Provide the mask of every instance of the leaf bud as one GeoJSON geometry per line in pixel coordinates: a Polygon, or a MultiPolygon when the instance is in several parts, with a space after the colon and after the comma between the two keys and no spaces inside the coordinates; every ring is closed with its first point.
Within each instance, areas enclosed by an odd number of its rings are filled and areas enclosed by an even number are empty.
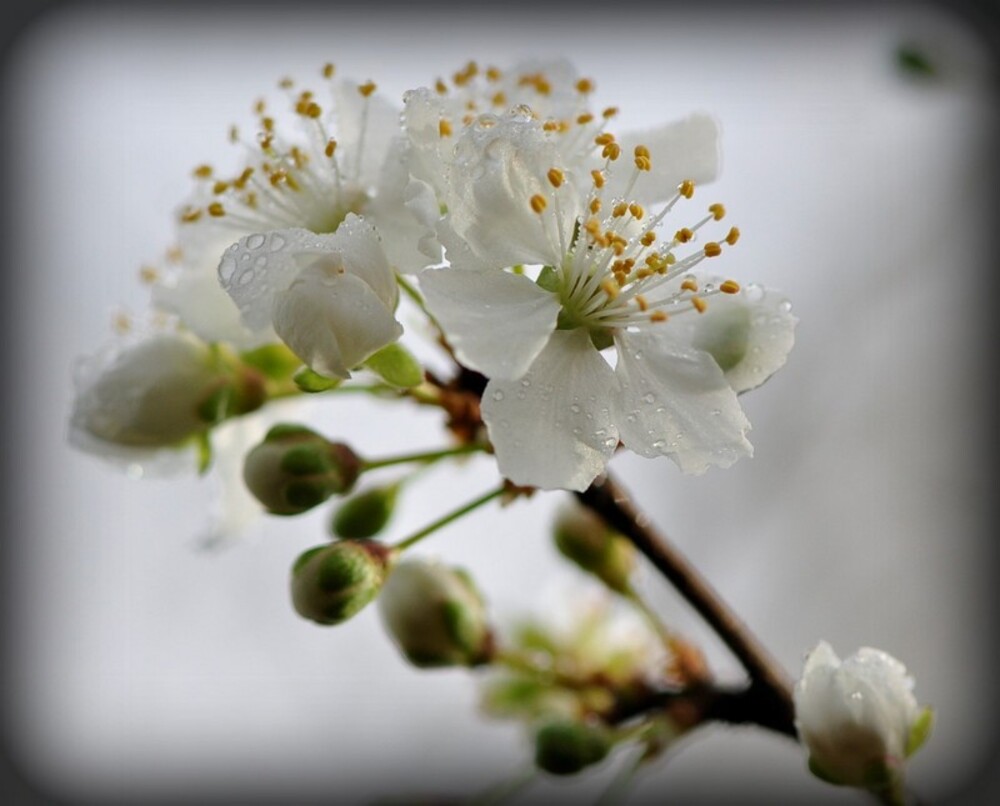
{"type": "Polygon", "coordinates": [[[272,514],[289,515],[300,514],[326,501],[330,496],[347,492],[353,487],[362,469],[362,460],[345,444],[332,442],[305,427],[291,424],[273,426],[264,439],[247,454],[244,464],[244,480],[248,489],[272,514]]]}
{"type": "Polygon", "coordinates": [[[381,532],[387,524],[394,511],[399,489],[398,483],[368,489],[357,494],[346,500],[337,510],[332,521],[332,530],[338,537],[356,539],[370,538],[381,532]]]}

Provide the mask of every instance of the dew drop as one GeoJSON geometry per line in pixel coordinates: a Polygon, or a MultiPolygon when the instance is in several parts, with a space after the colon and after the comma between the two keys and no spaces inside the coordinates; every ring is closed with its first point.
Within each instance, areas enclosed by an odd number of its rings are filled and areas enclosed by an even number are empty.
{"type": "Polygon", "coordinates": [[[763,287],[756,283],[752,283],[745,286],[745,291],[747,299],[754,302],[762,300],[765,294],[763,287]]]}
{"type": "Polygon", "coordinates": [[[718,417],[722,415],[722,410],[718,408],[716,408],[711,410],[710,414],[714,417],[718,417]]]}
{"type": "Polygon", "coordinates": [[[651,393],[648,393],[642,397],[643,401],[647,404],[653,404],[655,401],[655,395],[651,393]]]}
{"type": "Polygon", "coordinates": [[[505,396],[502,390],[496,390],[492,396],[493,400],[498,402],[503,400],[505,396]]]}
{"type": "Polygon", "coordinates": [[[657,450],[660,450],[664,448],[666,444],[664,440],[658,439],[652,443],[651,447],[657,450]]]}
{"type": "Polygon", "coordinates": [[[633,358],[636,360],[642,360],[643,356],[643,352],[640,350],[641,351],[637,351],[633,354],[633,358]]]}
{"type": "Polygon", "coordinates": [[[531,386],[531,382],[529,379],[525,378],[520,381],[522,387],[527,388],[531,386]]]}
{"type": "Polygon", "coordinates": [[[574,403],[570,406],[570,410],[575,414],[576,414],[580,413],[581,409],[579,405],[574,403]]]}
{"type": "Polygon", "coordinates": [[[778,305],[780,311],[787,313],[792,310],[792,303],[788,300],[784,300],[778,305]]]}
{"type": "Polygon", "coordinates": [[[247,237],[245,244],[247,249],[258,249],[264,245],[266,239],[264,235],[256,233],[247,237]]]}
{"type": "Polygon", "coordinates": [[[276,252],[284,248],[286,241],[283,236],[276,234],[272,234],[270,240],[269,248],[271,252],[276,252]]]}
{"type": "Polygon", "coordinates": [[[616,447],[618,443],[617,438],[609,437],[604,442],[605,447],[612,449],[616,447]]]}
{"type": "Polygon", "coordinates": [[[252,282],[255,276],[255,273],[253,269],[248,269],[242,272],[241,272],[237,279],[237,284],[240,286],[244,286],[252,282]]]}
{"type": "Polygon", "coordinates": [[[264,268],[267,263],[267,258],[262,255],[258,256],[254,262],[255,267],[260,268],[264,268]]]}

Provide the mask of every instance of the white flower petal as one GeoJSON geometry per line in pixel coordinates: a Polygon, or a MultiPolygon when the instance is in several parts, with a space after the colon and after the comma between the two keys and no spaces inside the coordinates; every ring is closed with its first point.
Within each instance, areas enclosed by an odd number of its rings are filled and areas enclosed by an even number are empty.
{"type": "Polygon", "coordinates": [[[276,332],[295,354],[317,373],[334,377],[349,378],[350,371],[378,350],[399,338],[403,329],[395,319],[393,313],[366,283],[354,274],[330,272],[325,266],[319,265],[303,270],[289,288],[275,295],[273,310],[273,323],[276,332]]]}
{"type": "MultiPolygon", "coordinates": [[[[383,250],[380,232],[369,222],[353,214],[349,214],[334,233],[325,242],[324,249],[335,253],[336,257],[330,262],[338,272],[343,270],[362,279],[374,292],[388,309],[392,310],[396,307],[399,292],[394,273],[383,250]]],[[[300,265],[305,265],[305,260],[300,260],[300,265]]]]}
{"type": "MultiPolygon", "coordinates": [[[[652,166],[650,172],[641,172],[631,195],[638,201],[649,204],[667,200],[676,193],[678,185],[685,180],[692,180],[697,184],[712,182],[718,175],[720,163],[718,126],[714,119],[705,114],[695,114],[684,119],[650,130],[629,132],[618,139],[624,153],[621,162],[630,164],[636,145],[646,145],[650,152],[652,166]]],[[[608,179],[608,188],[612,196],[622,194],[632,172],[619,168],[608,179]]]]}
{"type": "Polygon", "coordinates": [[[400,110],[377,92],[366,97],[361,94],[357,83],[350,81],[341,81],[334,89],[337,118],[338,152],[345,155],[342,165],[342,170],[348,178],[364,189],[374,187],[393,140],[399,130],[399,120],[400,110]]]}
{"type": "Polygon", "coordinates": [[[452,228],[479,258],[500,267],[522,264],[559,264],[566,250],[578,215],[582,209],[584,193],[578,193],[570,174],[561,188],[555,190],[546,178],[550,169],[563,167],[563,161],[554,143],[546,135],[538,121],[524,115],[509,114],[492,122],[472,124],[466,128],[455,147],[454,158],[447,171],[444,198],[452,228]],[[547,208],[540,215],[532,209],[531,200],[536,194],[547,199],[547,208]]]}
{"type": "Polygon", "coordinates": [[[317,258],[330,253],[329,235],[317,235],[304,229],[295,228],[248,235],[229,247],[223,255],[218,268],[218,275],[222,286],[239,308],[244,325],[255,332],[271,328],[271,317],[275,296],[289,287],[303,268],[300,258],[317,258]]]}
{"type": "Polygon", "coordinates": [[[375,223],[382,238],[382,245],[389,260],[399,272],[414,273],[432,263],[441,261],[441,248],[434,238],[430,239],[433,245],[426,240],[428,235],[433,235],[433,223],[438,217],[437,203],[428,187],[426,195],[418,183],[411,183],[405,157],[405,140],[396,137],[380,173],[375,196],[368,208],[368,212],[375,223]],[[433,218],[427,222],[428,195],[433,218]]]}
{"type": "Polygon", "coordinates": [[[517,378],[524,374],[546,344],[555,327],[560,305],[555,295],[543,289],[526,277],[495,270],[479,271],[443,268],[426,270],[420,276],[420,288],[425,293],[428,306],[442,326],[451,345],[462,363],[495,379],[517,378]]]}
{"type": "Polygon", "coordinates": [[[622,440],[630,450],[647,457],[669,455],[685,473],[702,473],[711,466],[728,467],[741,457],[752,455],[752,447],[745,435],[750,427],[734,392],[711,356],[673,338],[666,329],[671,325],[663,324],[660,332],[620,333],[615,337],[618,344],[618,360],[615,372],[621,385],[621,413],[619,420],[622,440]]]}
{"type": "Polygon", "coordinates": [[[619,391],[615,375],[583,330],[553,332],[547,345],[524,376],[517,380],[491,380],[483,394],[482,411],[496,454],[500,472],[514,483],[549,489],[585,490],[604,469],[618,444],[618,432],[613,422],[609,403],[619,391]]]}

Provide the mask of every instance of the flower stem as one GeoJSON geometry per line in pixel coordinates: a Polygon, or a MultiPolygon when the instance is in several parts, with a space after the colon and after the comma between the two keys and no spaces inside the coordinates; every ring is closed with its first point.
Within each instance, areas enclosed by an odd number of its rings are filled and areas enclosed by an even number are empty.
{"type": "Polygon", "coordinates": [[[762,706],[755,722],[790,736],[796,736],[790,679],[757,638],[693,565],[653,528],[649,519],[638,510],[625,490],[609,475],[583,492],[577,493],[578,499],[632,541],[718,635],[751,676],[751,688],[762,706]]]}
{"type": "Polygon", "coordinates": [[[400,455],[377,460],[365,460],[363,466],[365,471],[401,464],[417,462],[424,463],[430,463],[446,457],[465,455],[485,450],[485,446],[481,444],[470,444],[434,451],[426,451],[400,455]]]}
{"type": "Polygon", "coordinates": [[[391,547],[394,551],[400,552],[410,547],[425,537],[485,504],[501,495],[506,488],[502,485],[459,508],[447,514],[391,547]]]}

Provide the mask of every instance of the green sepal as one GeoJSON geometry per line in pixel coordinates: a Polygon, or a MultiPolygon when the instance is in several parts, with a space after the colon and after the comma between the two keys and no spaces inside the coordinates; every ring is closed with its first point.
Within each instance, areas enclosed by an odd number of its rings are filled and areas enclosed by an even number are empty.
{"type": "Polygon", "coordinates": [[[318,393],[328,391],[335,388],[341,383],[341,379],[337,378],[330,378],[319,374],[307,367],[303,367],[294,374],[292,379],[296,386],[304,393],[318,393]]]}
{"type": "Polygon", "coordinates": [[[283,344],[269,344],[240,354],[240,360],[245,364],[257,370],[267,378],[273,380],[284,380],[293,374],[297,368],[301,366],[301,360],[283,344]]]}
{"type": "Polygon", "coordinates": [[[902,71],[923,78],[929,78],[937,75],[937,69],[924,52],[911,45],[901,45],[896,52],[896,61],[902,71]]]}
{"type": "Polygon", "coordinates": [[[379,375],[387,383],[398,388],[408,388],[416,386],[424,381],[424,369],[412,353],[399,343],[395,342],[384,347],[366,360],[364,366],[379,375]]]}
{"type": "Polygon", "coordinates": [[[234,391],[233,386],[227,383],[219,386],[200,403],[197,409],[198,418],[211,425],[222,422],[229,414],[233,405],[234,391]]]}
{"type": "Polygon", "coordinates": [[[815,759],[814,757],[810,756],[808,760],[808,769],[815,777],[823,781],[832,785],[839,786],[843,785],[842,782],[836,779],[831,775],[825,771],[815,759]]]}
{"type": "Polygon", "coordinates": [[[934,717],[933,709],[928,706],[923,709],[914,722],[910,729],[905,750],[905,756],[908,758],[921,748],[929,737],[933,725],[934,717]]]}
{"type": "Polygon", "coordinates": [[[545,265],[540,272],[535,282],[540,288],[554,293],[558,292],[561,284],[559,274],[553,266],[545,265]]]}
{"type": "Polygon", "coordinates": [[[334,534],[342,538],[364,539],[373,537],[382,531],[388,523],[393,513],[399,488],[399,483],[386,486],[368,489],[346,500],[337,510],[332,520],[331,527],[334,534]]]}

